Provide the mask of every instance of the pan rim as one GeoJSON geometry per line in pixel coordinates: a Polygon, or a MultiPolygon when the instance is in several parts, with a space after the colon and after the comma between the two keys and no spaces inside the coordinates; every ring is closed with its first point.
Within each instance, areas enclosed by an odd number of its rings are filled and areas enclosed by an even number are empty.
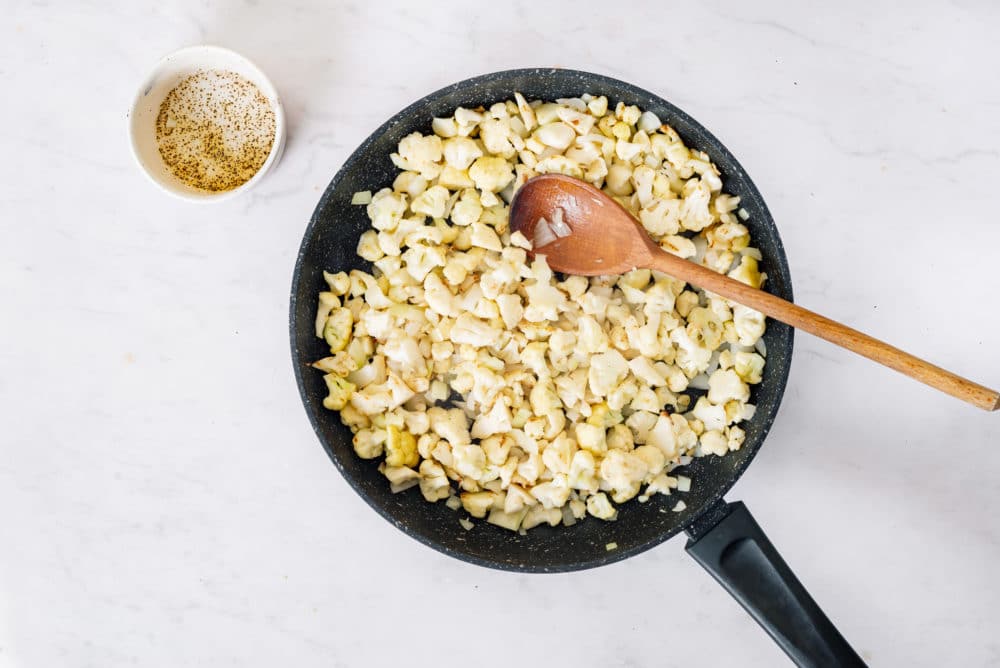
{"type": "Polygon", "coordinates": [[[612,564],[637,555],[659,545],[687,529],[720,502],[751,464],[767,436],[780,409],[790,373],[794,342],[794,329],[788,326],[784,341],[786,352],[770,372],[780,377],[773,399],[773,407],[760,424],[759,438],[743,461],[736,466],[730,479],[713,490],[697,513],[644,541],[626,549],[610,551],[595,558],[564,563],[555,566],[535,564],[525,561],[517,563],[487,559],[453,548],[403,524],[390,512],[376,504],[347,471],[321,430],[319,416],[310,408],[297,340],[296,313],[299,302],[298,288],[308,247],[314,236],[320,213],[333,195],[336,185],[373,143],[398,123],[419,109],[441,97],[498,77],[529,77],[558,72],[598,85],[620,88],[638,96],[654,99],[676,117],[700,131],[718,154],[709,155],[715,163],[720,156],[735,166],[747,189],[760,203],[760,213],[775,230],[774,253],[787,279],[786,299],[792,301],[793,293],[790,271],[782,240],[767,205],[755,184],[740,163],[722,142],[699,122],[672,103],[658,95],[627,82],[604,75],[574,69],[545,67],[501,70],[471,77],[445,86],[422,97],[395,114],[368,135],[344,161],[327,186],[313,211],[296,255],[290,291],[289,328],[293,369],[301,401],[313,430],[331,461],[352,489],[378,514],[408,536],[439,552],[467,563],[502,571],[525,573],[554,573],[579,571],[612,564]]]}

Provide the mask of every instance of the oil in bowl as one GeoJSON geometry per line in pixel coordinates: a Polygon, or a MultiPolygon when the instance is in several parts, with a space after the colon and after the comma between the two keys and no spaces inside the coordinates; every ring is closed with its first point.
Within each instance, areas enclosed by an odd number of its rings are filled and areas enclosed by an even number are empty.
{"type": "Polygon", "coordinates": [[[206,46],[183,49],[164,59],[140,91],[131,113],[131,141],[136,159],[153,181],[171,193],[187,199],[201,201],[222,199],[247,189],[277,162],[284,145],[284,119],[281,104],[271,82],[249,61],[229,50],[206,46]]]}

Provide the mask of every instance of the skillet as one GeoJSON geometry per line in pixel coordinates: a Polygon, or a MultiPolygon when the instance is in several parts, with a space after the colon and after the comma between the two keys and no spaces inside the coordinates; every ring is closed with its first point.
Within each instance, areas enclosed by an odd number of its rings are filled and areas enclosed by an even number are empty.
{"type": "MultiPolygon", "coordinates": [[[[473,108],[512,98],[516,90],[529,99],[551,100],[588,93],[607,96],[611,107],[620,101],[651,111],[674,128],[689,147],[706,152],[721,171],[725,192],[740,196],[754,244],[764,256],[760,267],[768,274],[767,290],[787,300],[793,300],[789,268],[780,236],[762,197],[742,167],[720,141],[687,114],[656,95],[619,80],[582,71],[537,68],[495,72],[456,83],[418,100],[374,131],[347,160],[324,192],[306,229],[295,266],[290,298],[290,332],[294,373],[309,420],[328,455],[356,492],[379,514],[409,536],[445,554],[474,564],[508,571],[548,573],[588,569],[626,559],[651,548],[684,531],[689,538],[686,548],[749,612],[799,666],[865,665],[798,581],[742,503],[727,503],[723,498],[760,449],[777,413],[788,378],[793,344],[793,329],[770,319],[765,336],[767,362],[762,383],[752,387],[751,402],[758,406],[754,418],[741,424],[747,435],[742,448],[723,457],[697,457],[684,471],[693,480],[689,494],[653,497],[644,505],[633,501],[618,506],[618,520],[610,523],[588,518],[570,527],[542,525],[522,535],[482,522],[466,532],[457,521],[460,516],[442,503],[426,503],[415,488],[394,495],[373,461],[360,460],[353,451],[351,431],[321,403],[327,392],[322,375],[308,365],[329,353],[324,343],[313,334],[317,294],[325,288],[322,271],[372,270],[372,266],[354,253],[361,233],[371,227],[364,207],[350,205],[353,192],[390,187],[398,171],[389,158],[401,138],[414,131],[429,133],[433,116],[450,116],[459,105],[473,108]],[[687,506],[681,513],[671,510],[681,497],[687,506]]],[[[699,392],[691,391],[692,404],[699,392]]]]}

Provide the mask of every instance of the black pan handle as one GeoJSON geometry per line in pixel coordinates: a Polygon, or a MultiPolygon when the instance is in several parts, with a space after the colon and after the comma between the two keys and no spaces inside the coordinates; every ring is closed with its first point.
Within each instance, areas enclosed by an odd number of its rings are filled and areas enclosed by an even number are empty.
{"type": "Polygon", "coordinates": [[[685,548],[747,611],[771,636],[798,666],[823,667],[865,666],[865,664],[815,602],[790,569],[742,502],[728,503],[721,500],[688,527],[689,541],[685,548]]]}

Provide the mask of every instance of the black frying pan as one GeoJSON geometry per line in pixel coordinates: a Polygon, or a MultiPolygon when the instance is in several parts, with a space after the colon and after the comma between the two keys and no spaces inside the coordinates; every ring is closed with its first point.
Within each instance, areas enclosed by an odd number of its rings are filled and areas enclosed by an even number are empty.
{"type": "Polygon", "coordinates": [[[395,495],[373,461],[360,460],[352,450],[352,433],[321,402],[327,391],[321,374],[308,365],[329,353],[324,343],[313,334],[317,294],[326,287],[321,272],[372,268],[354,253],[360,234],[370,226],[364,207],[350,205],[353,192],[390,187],[398,171],[388,159],[402,137],[414,131],[429,133],[432,116],[450,116],[457,106],[476,107],[511,98],[516,90],[528,98],[551,100],[588,93],[607,96],[612,105],[620,100],[650,111],[675,128],[689,146],[706,152],[722,172],[725,191],[740,196],[754,242],[763,254],[762,268],[768,274],[767,289],[782,298],[793,299],[789,271],[781,239],[760,193],[731,153],[701,125],[667,101],[632,85],[600,75],[561,69],[522,69],[489,74],[457,83],[431,94],[404,109],[366,139],[334,177],[319,202],[307,228],[296,263],[291,291],[290,328],[294,371],[307,414],[326,452],[351,485],[378,513],[413,538],[448,555],[483,566],[512,571],[549,573],[593,568],[633,556],[685,531],[689,537],[686,549],[749,611],[797,664],[813,666],[864,665],[790,571],[742,503],[726,503],[722,498],[753,459],[775,418],[787,381],[793,344],[793,329],[771,320],[764,338],[768,353],[763,382],[753,388],[752,400],[758,407],[753,419],[743,424],[747,435],[743,448],[722,458],[711,456],[695,459],[686,469],[693,482],[690,493],[656,497],[643,505],[633,501],[620,505],[618,519],[610,524],[591,517],[570,527],[537,527],[522,536],[480,521],[470,532],[460,527],[457,514],[442,503],[427,504],[415,488],[395,495]],[[687,503],[684,512],[671,512],[679,498],[687,503]]]}

